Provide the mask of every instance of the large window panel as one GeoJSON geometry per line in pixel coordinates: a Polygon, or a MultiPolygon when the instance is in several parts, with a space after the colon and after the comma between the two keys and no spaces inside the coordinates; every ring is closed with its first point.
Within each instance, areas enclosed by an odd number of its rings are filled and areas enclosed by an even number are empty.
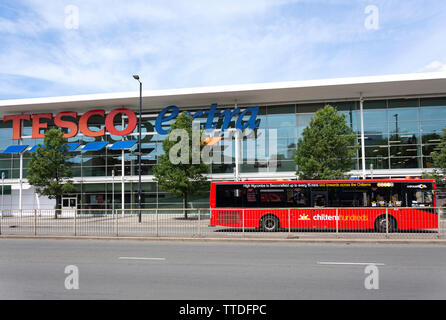
{"type": "Polygon", "coordinates": [[[389,169],[389,158],[387,157],[366,157],[366,169],[371,169],[371,165],[373,165],[373,170],[382,169],[389,169]]]}
{"type": "Polygon", "coordinates": [[[223,164],[211,164],[211,170],[213,174],[222,173],[233,173],[234,171],[235,164],[227,164],[221,163],[223,164]]]}
{"type": "Polygon", "coordinates": [[[398,121],[415,121],[419,120],[419,108],[402,108],[400,109],[389,109],[389,122],[398,121]]]}
{"type": "Polygon", "coordinates": [[[275,161],[271,160],[270,162],[269,160],[268,171],[271,172],[289,172],[287,171],[295,172],[296,170],[296,165],[294,161],[280,160],[275,161]]]}
{"type": "Polygon", "coordinates": [[[440,135],[444,134],[443,133],[442,129],[445,128],[446,128],[446,120],[433,120],[429,121],[421,121],[420,123],[421,129],[423,133],[426,132],[437,133],[440,135]]]}
{"type": "Polygon", "coordinates": [[[365,152],[366,158],[384,158],[382,157],[388,158],[388,147],[387,145],[385,146],[373,146],[367,147],[365,148],[365,152]]]}
{"type": "Polygon", "coordinates": [[[364,123],[386,123],[388,120],[388,114],[387,109],[372,109],[370,110],[365,110],[363,111],[364,117],[364,123]]]}
{"type": "Polygon", "coordinates": [[[433,98],[421,98],[420,101],[420,105],[421,107],[438,106],[446,106],[446,97],[437,97],[433,98]]]}
{"type": "Polygon", "coordinates": [[[412,157],[417,156],[421,154],[421,146],[419,145],[401,145],[397,146],[391,146],[390,149],[390,155],[396,157],[412,157]]]}
{"type": "Polygon", "coordinates": [[[389,143],[391,146],[406,145],[416,145],[420,142],[418,135],[414,133],[412,134],[392,134],[389,139],[389,143]]]}
{"type": "Polygon", "coordinates": [[[385,100],[365,100],[363,104],[363,108],[366,113],[367,110],[380,109],[387,109],[387,101],[385,100]]]}
{"type": "Polygon", "coordinates": [[[364,124],[364,134],[380,135],[384,136],[387,135],[388,131],[388,127],[387,122],[371,122],[365,121],[364,124]]]}
{"type": "Polygon", "coordinates": [[[277,155],[278,159],[288,160],[292,160],[294,156],[295,149],[294,148],[288,149],[290,148],[286,148],[282,149],[278,149],[277,151],[277,155]]]}
{"type": "Polygon", "coordinates": [[[325,107],[326,104],[324,103],[314,103],[312,104],[298,104],[297,107],[297,113],[314,113],[321,109],[325,107]]]}
{"type": "Polygon", "coordinates": [[[426,144],[428,145],[423,145],[422,149],[423,153],[423,156],[430,156],[432,152],[436,151],[437,152],[438,152],[442,149],[439,148],[439,144],[426,144]]]}
{"type": "Polygon", "coordinates": [[[423,157],[423,168],[434,168],[434,166],[433,159],[430,157],[423,157]]]}
{"type": "Polygon", "coordinates": [[[421,157],[400,158],[398,158],[400,157],[391,157],[391,169],[397,169],[416,168],[420,168],[421,166],[421,157]]]}
{"type": "Polygon", "coordinates": [[[354,111],[353,110],[345,111],[339,111],[338,109],[338,112],[345,115],[345,119],[348,126],[355,132],[360,132],[360,113],[358,110],[354,111]]]}
{"type": "Polygon", "coordinates": [[[296,126],[296,116],[295,118],[296,110],[294,103],[293,105],[267,106],[267,124],[269,128],[273,127],[292,126],[296,126]]]}
{"type": "Polygon", "coordinates": [[[442,107],[425,107],[420,109],[420,114],[421,120],[431,120],[446,119],[446,105],[442,107]]]}
{"type": "Polygon", "coordinates": [[[442,136],[436,133],[423,133],[422,140],[423,144],[437,144],[441,143],[442,139],[442,136]]]}
{"type": "Polygon", "coordinates": [[[393,109],[402,108],[418,108],[419,106],[419,99],[417,98],[413,99],[394,99],[388,100],[388,105],[389,109],[395,108],[393,109]]]}
{"type": "Polygon", "coordinates": [[[244,163],[240,165],[240,172],[245,173],[250,173],[259,172],[261,167],[262,168],[265,173],[267,166],[266,162],[262,161],[256,161],[254,164],[250,163],[244,163]]]}
{"type": "Polygon", "coordinates": [[[417,121],[390,121],[389,124],[389,130],[391,134],[413,133],[419,134],[419,122],[417,121]]]}
{"type": "Polygon", "coordinates": [[[292,138],[297,137],[297,128],[295,127],[281,127],[279,128],[270,128],[269,130],[271,133],[271,130],[276,130],[276,137],[284,138],[287,137],[292,138]]]}
{"type": "MultiPolygon", "coordinates": [[[[383,146],[387,147],[388,143],[388,135],[377,135],[365,133],[364,138],[365,145],[370,145],[383,146]]],[[[359,139],[358,143],[361,144],[360,140],[359,139]]],[[[360,137],[357,138],[360,139],[360,137]]]]}

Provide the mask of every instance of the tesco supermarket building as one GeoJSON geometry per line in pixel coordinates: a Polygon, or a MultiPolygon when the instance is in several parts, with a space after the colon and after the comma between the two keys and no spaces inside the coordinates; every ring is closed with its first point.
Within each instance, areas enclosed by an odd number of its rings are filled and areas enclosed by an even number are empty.
{"type": "MultiPolygon", "coordinates": [[[[357,177],[416,177],[433,168],[430,153],[437,148],[446,124],[446,73],[422,73],[417,74],[243,85],[152,91],[143,91],[142,124],[142,208],[182,207],[182,200],[160,190],[153,180],[152,170],[162,152],[162,142],[177,112],[188,111],[205,127],[224,129],[252,127],[275,133],[274,141],[266,139],[264,149],[274,149],[275,153],[270,159],[262,158],[255,153],[248,152],[243,140],[230,163],[215,163],[210,166],[209,180],[250,179],[296,179],[296,167],[292,158],[299,137],[315,112],[329,103],[346,115],[347,121],[357,135],[361,148],[358,152],[351,174],[357,177]],[[236,157],[240,165],[235,166],[236,157]]],[[[64,196],[63,206],[82,208],[136,208],[138,204],[138,139],[139,91],[134,92],[0,101],[0,169],[3,174],[1,204],[3,208],[19,209],[36,208],[54,208],[56,201],[36,196],[34,188],[27,183],[27,164],[37,145],[42,144],[44,131],[52,127],[62,127],[70,143],[70,160],[73,164],[76,193],[64,196]]],[[[192,207],[205,207],[209,205],[208,195],[192,198],[192,207]]]]}

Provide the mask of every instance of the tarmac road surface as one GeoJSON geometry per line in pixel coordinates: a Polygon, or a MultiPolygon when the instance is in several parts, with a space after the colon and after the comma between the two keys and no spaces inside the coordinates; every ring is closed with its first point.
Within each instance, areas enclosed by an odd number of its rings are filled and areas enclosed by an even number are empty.
{"type": "Polygon", "coordinates": [[[320,244],[290,243],[187,241],[85,240],[37,239],[0,239],[0,299],[171,299],[189,300],[262,299],[273,300],[304,299],[444,299],[446,290],[446,251],[444,245],[427,244],[409,245],[383,244],[320,244]]]}

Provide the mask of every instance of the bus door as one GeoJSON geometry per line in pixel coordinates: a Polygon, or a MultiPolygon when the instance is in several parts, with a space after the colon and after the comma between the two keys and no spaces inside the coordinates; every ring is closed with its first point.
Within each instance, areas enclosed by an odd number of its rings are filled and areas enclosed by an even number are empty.
{"type": "Polygon", "coordinates": [[[75,197],[63,197],[62,200],[62,216],[74,216],[77,208],[77,198],[75,197]]]}

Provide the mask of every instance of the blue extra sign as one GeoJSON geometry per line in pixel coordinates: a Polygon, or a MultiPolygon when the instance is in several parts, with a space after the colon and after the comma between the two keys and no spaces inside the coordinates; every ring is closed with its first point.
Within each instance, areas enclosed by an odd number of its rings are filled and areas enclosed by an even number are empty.
{"type": "MultiPolygon", "coordinates": [[[[257,115],[259,110],[259,106],[252,107],[248,107],[241,112],[241,108],[218,110],[217,108],[217,104],[212,104],[208,110],[198,110],[194,113],[187,112],[193,119],[207,115],[207,120],[204,129],[209,130],[217,129],[213,122],[215,116],[223,119],[221,130],[223,133],[229,126],[233,117],[238,115],[236,123],[236,129],[242,131],[247,128],[252,129],[252,130],[258,127],[260,123],[260,120],[257,121],[257,115]],[[246,119],[248,115],[250,119],[246,119]],[[243,123],[243,119],[245,119],[245,123],[243,123]]],[[[156,119],[155,128],[159,134],[168,134],[168,130],[163,129],[162,126],[163,122],[167,122],[176,118],[179,113],[179,108],[173,105],[165,108],[160,112],[156,119]]]]}

